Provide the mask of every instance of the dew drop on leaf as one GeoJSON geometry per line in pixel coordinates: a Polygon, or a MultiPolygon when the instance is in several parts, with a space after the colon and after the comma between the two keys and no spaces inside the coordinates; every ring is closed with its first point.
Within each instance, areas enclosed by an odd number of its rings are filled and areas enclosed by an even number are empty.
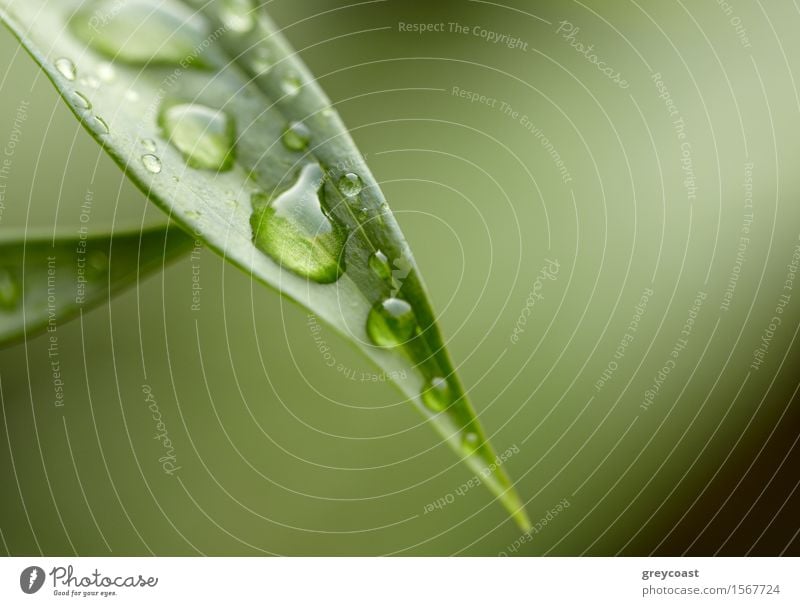
{"type": "Polygon", "coordinates": [[[149,64],[166,65],[177,65],[196,68],[205,68],[206,64],[197,49],[201,48],[204,36],[185,16],[176,14],[164,7],[145,0],[92,0],[82,3],[67,25],[74,36],[102,55],[112,60],[140,66],[149,64]]]}
{"type": "Polygon", "coordinates": [[[414,336],[417,326],[417,320],[411,305],[404,300],[396,298],[388,298],[375,305],[370,312],[367,321],[367,334],[374,344],[384,347],[396,347],[405,343],[414,336]]]}
{"type": "Polygon", "coordinates": [[[0,309],[7,311],[11,311],[19,305],[21,292],[20,286],[17,281],[7,269],[0,268],[0,309]]]}
{"type": "Polygon", "coordinates": [[[220,0],[219,17],[225,27],[229,30],[240,34],[249,32],[254,26],[254,8],[252,0],[220,0]]]}
{"type": "Polygon", "coordinates": [[[193,103],[187,104],[166,105],[162,108],[158,119],[164,135],[174,147],[179,150],[190,167],[201,169],[223,171],[229,170],[233,166],[234,158],[235,127],[233,120],[225,112],[202,105],[193,103]]]}
{"type": "Polygon", "coordinates": [[[157,156],[150,154],[144,154],[141,159],[142,163],[146,170],[154,174],[160,173],[162,169],[162,164],[160,160],[157,156]]]}
{"type": "Polygon", "coordinates": [[[291,122],[284,132],[282,139],[284,146],[291,151],[304,151],[308,147],[311,138],[311,134],[307,126],[301,122],[291,122]]]}
{"type": "Polygon", "coordinates": [[[287,189],[273,198],[262,192],[254,193],[251,199],[253,210],[250,221],[253,232],[253,240],[256,247],[283,267],[301,276],[320,283],[333,283],[345,272],[343,254],[347,236],[345,228],[323,210],[322,196],[323,172],[319,164],[308,164],[302,168],[295,183],[287,189]]]}
{"type": "Polygon", "coordinates": [[[479,444],[479,437],[477,433],[468,431],[463,434],[462,440],[462,448],[465,454],[470,455],[475,453],[478,448],[479,444]]]}
{"type": "Polygon", "coordinates": [[[361,179],[357,174],[351,172],[344,175],[339,179],[338,184],[339,190],[347,197],[352,198],[359,195],[363,188],[363,183],[361,179]]]}
{"type": "Polygon", "coordinates": [[[101,134],[109,134],[109,129],[108,125],[100,116],[93,115],[87,120],[89,126],[101,134]]]}
{"type": "Polygon", "coordinates": [[[383,280],[389,280],[392,276],[392,272],[388,257],[381,251],[378,250],[370,256],[369,263],[370,268],[376,276],[383,280]]]}
{"type": "Polygon", "coordinates": [[[447,380],[441,377],[435,377],[426,384],[422,396],[422,400],[426,407],[433,412],[443,412],[452,402],[452,394],[447,380]]]}
{"type": "Polygon", "coordinates": [[[143,139],[142,142],[142,146],[149,152],[155,152],[157,148],[154,140],[147,138],[149,139],[143,139]]]}
{"type": "Polygon", "coordinates": [[[254,56],[251,63],[252,68],[256,74],[263,74],[267,72],[272,68],[273,62],[271,54],[268,48],[261,46],[254,50],[254,56]]]}
{"type": "Polygon", "coordinates": [[[302,85],[302,82],[299,77],[293,74],[287,74],[281,81],[281,89],[286,96],[291,97],[297,95],[302,85]]]}
{"type": "Polygon", "coordinates": [[[80,109],[85,110],[91,109],[92,105],[88,98],[78,91],[71,92],[70,98],[75,106],[80,109]]]}
{"type": "Polygon", "coordinates": [[[56,60],[54,64],[56,69],[61,75],[63,77],[69,81],[74,81],[77,76],[77,70],[74,64],[70,59],[62,57],[56,60]]]}

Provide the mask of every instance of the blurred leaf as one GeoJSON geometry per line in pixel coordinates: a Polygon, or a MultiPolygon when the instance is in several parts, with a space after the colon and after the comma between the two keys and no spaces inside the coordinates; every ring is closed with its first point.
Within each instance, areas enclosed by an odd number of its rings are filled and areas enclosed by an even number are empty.
{"type": "Polygon", "coordinates": [[[32,336],[53,326],[61,325],[67,319],[110,300],[113,294],[136,283],[147,274],[163,269],[166,263],[190,249],[193,241],[179,230],[157,229],[140,233],[69,239],[33,238],[0,240],[0,346],[32,336]]]}
{"type": "Polygon", "coordinates": [[[77,117],[126,173],[171,218],[233,264],[307,308],[349,339],[393,378],[408,399],[429,420],[443,438],[504,504],[522,529],[530,526],[521,503],[487,440],[445,350],[414,260],[375,180],[326,96],[268,17],[249,0],[148,2],[142,1],[0,0],[0,15],[47,74],[77,117]]]}

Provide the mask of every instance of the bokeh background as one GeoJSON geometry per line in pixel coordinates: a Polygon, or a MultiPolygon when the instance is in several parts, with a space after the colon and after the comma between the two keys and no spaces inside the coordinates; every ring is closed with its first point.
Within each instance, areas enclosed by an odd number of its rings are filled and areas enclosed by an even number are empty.
{"type": "MultiPolygon", "coordinates": [[[[267,7],[329,94],[382,185],[417,258],[463,381],[497,450],[518,449],[506,464],[537,527],[524,537],[484,488],[462,489],[472,475],[385,381],[368,379],[376,370],[333,331],[311,332],[307,314],[206,251],[141,282],[111,303],[58,326],[66,405],[55,407],[46,335],[0,351],[2,422],[0,426],[0,552],[16,555],[262,555],[544,555],[775,555],[800,553],[798,473],[800,279],[791,284],[791,264],[800,244],[800,37],[800,8],[793,2],[586,1],[387,1],[273,0],[267,7]],[[165,475],[143,385],[157,400],[181,470],[165,475]],[[750,367],[783,295],[789,295],[759,369],[750,367]],[[444,32],[401,32],[400,23],[445,23],[444,32]],[[537,286],[537,275],[551,260],[559,263],[558,277],[537,286]],[[646,396],[669,359],[676,361],[654,399],[646,396]],[[520,39],[513,49],[481,35],[482,30],[520,39]],[[685,347],[671,357],[687,319],[694,319],[685,347]],[[193,275],[200,275],[201,305],[193,312],[193,275]],[[511,337],[525,307],[529,317],[515,344],[511,337]],[[453,93],[463,90],[487,97],[486,104],[453,93]],[[593,55],[622,80],[601,74],[593,55]]],[[[11,35],[0,30],[0,145],[9,141],[21,103],[28,113],[15,148],[0,219],[0,234],[48,230],[77,235],[81,202],[93,191],[90,227],[94,233],[162,224],[163,216],[129,182],[80,127],[11,35]]]]}

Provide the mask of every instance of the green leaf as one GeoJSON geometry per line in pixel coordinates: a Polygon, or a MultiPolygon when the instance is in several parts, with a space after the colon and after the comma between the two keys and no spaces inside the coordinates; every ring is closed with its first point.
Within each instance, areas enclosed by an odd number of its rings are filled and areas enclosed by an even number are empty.
{"type": "Polygon", "coordinates": [[[113,294],[133,284],[146,275],[163,268],[167,262],[189,250],[194,242],[178,229],[154,229],[146,232],[99,237],[51,238],[0,239],[0,347],[58,325],[79,313],[108,301],[113,294]]]}
{"type": "Polygon", "coordinates": [[[504,505],[524,530],[530,525],[521,502],[490,445],[447,354],[413,257],[376,181],[326,96],[267,15],[247,0],[119,1],[41,0],[0,0],[0,15],[47,74],[77,117],[126,173],[173,220],[227,260],[307,308],[363,350],[365,354],[397,380],[402,392],[504,505]]]}

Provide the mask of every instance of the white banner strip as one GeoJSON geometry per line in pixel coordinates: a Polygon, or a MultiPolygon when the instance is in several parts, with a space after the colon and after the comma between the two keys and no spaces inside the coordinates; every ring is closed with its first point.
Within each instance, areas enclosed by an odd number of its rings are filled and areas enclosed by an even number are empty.
{"type": "Polygon", "coordinates": [[[0,560],[0,604],[125,604],[170,605],[196,603],[301,605],[390,606],[466,604],[507,604],[566,605],[599,604],[742,604],[799,605],[798,578],[800,563],[797,558],[547,558],[90,558],[4,558],[0,560]]]}

